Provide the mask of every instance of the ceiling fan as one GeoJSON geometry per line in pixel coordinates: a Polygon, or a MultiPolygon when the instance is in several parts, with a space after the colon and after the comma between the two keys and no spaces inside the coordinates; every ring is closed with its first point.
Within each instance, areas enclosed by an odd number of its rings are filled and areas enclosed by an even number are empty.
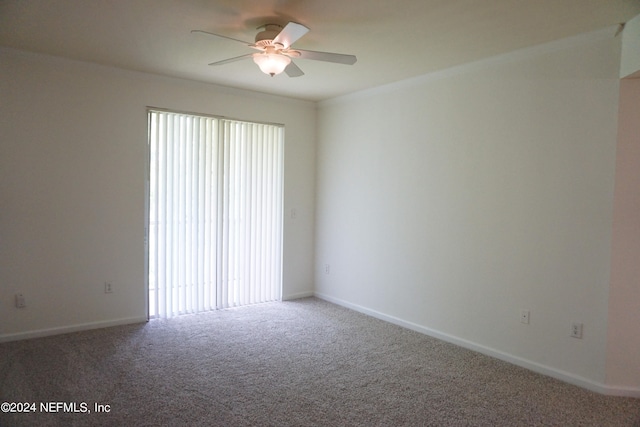
{"type": "Polygon", "coordinates": [[[300,23],[290,22],[284,28],[277,24],[267,24],[257,28],[263,30],[256,35],[254,44],[226,36],[199,30],[194,30],[190,32],[218,37],[234,41],[259,51],[211,63],[209,65],[216,66],[250,58],[255,62],[264,73],[273,76],[284,72],[290,77],[297,77],[305,74],[291,59],[298,58],[352,65],[358,60],[355,55],[350,55],[297,49],[293,49],[291,45],[307,33],[310,29],[300,23]]]}

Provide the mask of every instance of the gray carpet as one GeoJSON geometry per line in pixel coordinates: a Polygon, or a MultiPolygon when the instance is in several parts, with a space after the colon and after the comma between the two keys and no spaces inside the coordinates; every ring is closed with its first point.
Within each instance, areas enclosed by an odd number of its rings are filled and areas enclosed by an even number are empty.
{"type": "Polygon", "coordinates": [[[640,426],[640,399],[602,396],[314,298],[288,302],[264,304],[140,324],[0,344],[0,402],[36,402],[37,413],[0,413],[0,426],[403,426],[640,426]],[[41,413],[40,402],[75,402],[79,411],[83,401],[91,413],[41,413]],[[109,405],[109,413],[93,413],[94,403],[109,405]]]}

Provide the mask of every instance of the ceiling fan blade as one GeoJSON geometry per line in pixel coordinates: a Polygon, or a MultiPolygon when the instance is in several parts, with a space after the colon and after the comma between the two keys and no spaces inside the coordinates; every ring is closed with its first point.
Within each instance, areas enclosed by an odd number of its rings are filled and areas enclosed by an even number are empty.
{"type": "Polygon", "coordinates": [[[227,59],[215,62],[210,63],[207,65],[214,66],[223,65],[229,63],[234,62],[248,58],[252,57],[254,55],[252,54],[246,54],[240,56],[227,59]]]}
{"type": "Polygon", "coordinates": [[[274,43],[278,43],[283,45],[285,49],[289,48],[292,44],[306,34],[310,30],[306,26],[293,22],[289,22],[279,34],[275,38],[273,41],[274,43]]]}
{"type": "Polygon", "coordinates": [[[226,36],[218,34],[208,32],[200,30],[192,30],[191,33],[194,33],[206,35],[213,36],[230,40],[241,43],[242,44],[246,46],[262,50],[261,48],[257,48],[254,43],[252,43],[233,38],[226,36]]]}
{"type": "Polygon", "coordinates": [[[290,77],[298,77],[304,75],[304,72],[292,61],[291,61],[284,71],[290,77]]]}
{"type": "Polygon", "coordinates": [[[349,65],[353,65],[357,60],[356,56],[352,55],[333,53],[294,49],[300,53],[299,58],[314,60],[337,63],[349,65]]]}

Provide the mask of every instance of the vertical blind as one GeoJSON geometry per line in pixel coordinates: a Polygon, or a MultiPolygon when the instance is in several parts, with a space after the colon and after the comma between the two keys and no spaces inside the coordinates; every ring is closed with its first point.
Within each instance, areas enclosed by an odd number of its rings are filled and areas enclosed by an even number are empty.
{"type": "Polygon", "coordinates": [[[284,130],[282,126],[237,121],[219,118],[153,110],[148,110],[150,160],[149,177],[149,234],[148,243],[149,317],[171,317],[176,315],[277,300],[281,299],[282,265],[283,168],[284,130]]]}

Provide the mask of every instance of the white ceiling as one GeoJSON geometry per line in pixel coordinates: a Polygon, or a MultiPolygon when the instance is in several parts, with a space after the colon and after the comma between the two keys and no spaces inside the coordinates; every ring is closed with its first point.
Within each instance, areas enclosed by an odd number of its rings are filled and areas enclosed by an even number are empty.
{"type": "Polygon", "coordinates": [[[276,0],[0,0],[0,46],[54,55],[128,69],[207,82],[309,100],[321,100],[570,36],[605,28],[630,19],[640,13],[640,0],[276,0]],[[298,48],[357,55],[358,62],[352,66],[299,59],[295,63],[306,73],[302,77],[290,78],[283,74],[272,78],[262,73],[250,59],[215,67],[206,64],[254,51],[235,42],[191,33],[192,28],[209,31],[252,42],[259,26],[266,23],[285,23],[296,20],[312,29],[293,46],[298,48]]]}

